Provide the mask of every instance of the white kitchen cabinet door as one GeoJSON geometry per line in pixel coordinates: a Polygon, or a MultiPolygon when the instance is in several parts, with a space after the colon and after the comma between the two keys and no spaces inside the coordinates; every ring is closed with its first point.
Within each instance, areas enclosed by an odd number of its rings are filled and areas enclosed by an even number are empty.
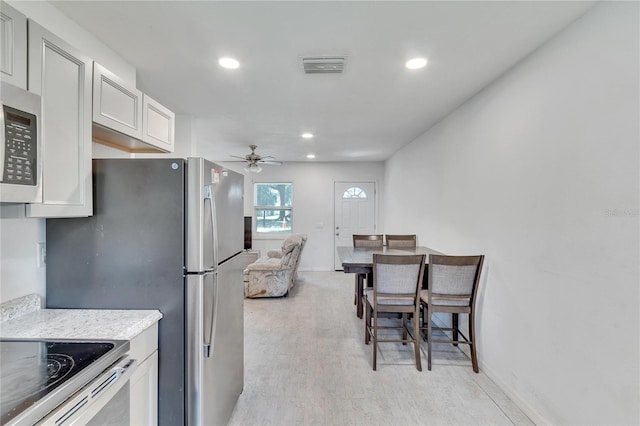
{"type": "Polygon", "coordinates": [[[137,367],[136,373],[132,377],[130,387],[130,425],[157,425],[157,411],[158,367],[158,352],[154,351],[148,358],[137,367]]]}
{"type": "Polygon", "coordinates": [[[29,19],[28,32],[28,84],[29,90],[42,96],[42,108],[41,131],[43,143],[42,154],[43,204],[27,204],[26,214],[31,217],[68,217],[92,215],[91,130],[92,60],[35,22],[29,19]]]}
{"type": "Polygon", "coordinates": [[[93,121],[100,125],[137,139],[142,139],[142,92],[129,84],[99,64],[95,63],[93,79],[93,121]]]}
{"type": "Polygon", "coordinates": [[[26,90],[27,88],[27,25],[26,16],[4,2],[0,2],[0,77],[3,81],[11,84],[26,90]]]}
{"type": "Polygon", "coordinates": [[[173,112],[145,94],[143,96],[143,141],[166,152],[174,152],[175,115],[173,112]]]}
{"type": "Polygon", "coordinates": [[[138,335],[130,341],[130,356],[138,362],[138,366],[134,372],[130,380],[130,425],[157,425],[158,415],[158,322],[154,324],[138,335]]]}

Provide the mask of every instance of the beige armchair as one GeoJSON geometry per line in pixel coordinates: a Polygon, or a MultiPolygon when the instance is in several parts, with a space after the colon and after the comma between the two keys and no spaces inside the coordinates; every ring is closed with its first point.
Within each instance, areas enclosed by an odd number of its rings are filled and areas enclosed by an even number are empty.
{"type": "Polygon", "coordinates": [[[271,297],[276,297],[285,296],[293,286],[297,277],[297,272],[302,251],[308,236],[301,234],[293,234],[284,240],[280,250],[269,250],[267,254],[248,266],[244,271],[244,293],[246,298],[271,297]]]}

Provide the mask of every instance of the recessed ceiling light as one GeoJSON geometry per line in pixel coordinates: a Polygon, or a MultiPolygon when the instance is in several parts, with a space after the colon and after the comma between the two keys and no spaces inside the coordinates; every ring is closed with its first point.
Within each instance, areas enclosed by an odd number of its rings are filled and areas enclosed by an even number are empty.
{"type": "Polygon", "coordinates": [[[300,136],[302,136],[302,138],[306,139],[310,139],[314,137],[315,136],[311,133],[306,132],[308,133],[304,133],[300,136]]]}
{"type": "Polygon", "coordinates": [[[426,58],[416,57],[418,58],[413,58],[407,61],[405,65],[409,69],[419,69],[424,67],[427,63],[427,59],[426,58]]]}
{"type": "Polygon", "coordinates": [[[315,154],[308,154],[306,157],[309,159],[313,159],[315,158],[315,154]]]}
{"type": "Polygon", "coordinates": [[[239,62],[235,59],[230,57],[221,57],[218,62],[220,66],[221,66],[228,69],[236,69],[240,66],[239,62]]]}

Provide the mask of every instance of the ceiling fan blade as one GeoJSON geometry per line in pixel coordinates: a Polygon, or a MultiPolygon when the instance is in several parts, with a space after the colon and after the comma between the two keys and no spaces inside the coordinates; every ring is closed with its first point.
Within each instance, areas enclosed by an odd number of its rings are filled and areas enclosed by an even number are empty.
{"type": "Polygon", "coordinates": [[[247,161],[245,160],[221,160],[221,162],[225,162],[240,163],[247,163],[247,161]]]}
{"type": "Polygon", "coordinates": [[[242,161],[229,160],[225,162],[244,162],[249,165],[254,164],[259,164],[274,165],[279,166],[283,164],[283,163],[279,161],[275,161],[275,157],[271,156],[261,156],[255,153],[256,145],[250,145],[251,153],[243,157],[234,155],[230,155],[230,157],[241,159],[242,161]]]}

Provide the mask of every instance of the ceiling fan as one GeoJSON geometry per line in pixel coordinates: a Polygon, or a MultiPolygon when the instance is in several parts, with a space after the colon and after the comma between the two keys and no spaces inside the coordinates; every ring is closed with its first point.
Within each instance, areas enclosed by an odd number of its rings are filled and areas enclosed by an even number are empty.
{"type": "Polygon", "coordinates": [[[262,164],[279,166],[283,163],[279,161],[275,161],[274,157],[270,156],[261,156],[255,153],[256,145],[249,145],[251,153],[243,157],[239,156],[231,155],[231,157],[238,158],[242,159],[244,161],[229,161],[232,162],[246,162],[245,170],[254,173],[258,173],[263,169],[259,166],[262,164]]]}

